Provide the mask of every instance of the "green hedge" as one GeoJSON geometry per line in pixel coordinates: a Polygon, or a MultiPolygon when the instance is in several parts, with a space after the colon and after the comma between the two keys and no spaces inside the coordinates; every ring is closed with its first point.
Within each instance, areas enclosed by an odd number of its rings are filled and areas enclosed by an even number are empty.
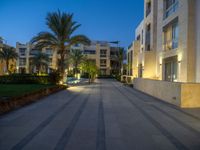
{"type": "Polygon", "coordinates": [[[60,75],[57,73],[51,73],[51,74],[44,76],[40,76],[28,74],[16,74],[10,75],[0,76],[0,84],[56,84],[58,83],[60,79],[60,75]]]}

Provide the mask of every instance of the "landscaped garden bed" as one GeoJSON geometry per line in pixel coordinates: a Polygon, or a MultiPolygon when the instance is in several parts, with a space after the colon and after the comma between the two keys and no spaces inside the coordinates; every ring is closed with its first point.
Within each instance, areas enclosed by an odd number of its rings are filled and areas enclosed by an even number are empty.
{"type": "Polygon", "coordinates": [[[60,79],[60,78],[59,74],[55,72],[48,75],[42,76],[27,74],[14,74],[10,75],[0,76],[0,114],[2,114],[31,103],[40,100],[42,97],[47,96],[53,93],[66,89],[66,86],[62,85],[57,85],[60,79]]]}
{"type": "Polygon", "coordinates": [[[56,85],[52,85],[34,84],[0,84],[0,114],[2,114],[18,108],[28,104],[32,103],[41,99],[42,97],[47,96],[50,94],[66,89],[66,86],[56,85]]]}

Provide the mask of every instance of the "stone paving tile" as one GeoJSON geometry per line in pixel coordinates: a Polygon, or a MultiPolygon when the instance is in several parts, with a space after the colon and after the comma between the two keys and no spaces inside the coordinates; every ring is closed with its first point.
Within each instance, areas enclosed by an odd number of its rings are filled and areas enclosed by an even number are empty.
{"type": "Polygon", "coordinates": [[[200,150],[200,121],[197,114],[194,118],[192,113],[196,113],[200,112],[198,109],[194,110],[188,110],[180,109],[169,104],[161,102],[154,98],[145,94],[125,86],[114,80],[102,80],[97,80],[96,84],[73,87],[66,91],[63,91],[47,97],[38,102],[0,117],[0,150],[20,149],[29,150],[52,150],[57,149],[64,150],[185,150],[200,150]]]}

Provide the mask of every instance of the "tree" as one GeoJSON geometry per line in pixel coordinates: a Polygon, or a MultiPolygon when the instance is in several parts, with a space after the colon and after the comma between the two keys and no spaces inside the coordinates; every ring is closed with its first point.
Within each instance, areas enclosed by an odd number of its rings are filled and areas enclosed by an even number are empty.
{"type": "Polygon", "coordinates": [[[118,56],[117,57],[119,64],[119,74],[121,75],[123,71],[122,72],[124,59],[125,55],[125,51],[124,48],[119,48],[118,56]]]}
{"type": "Polygon", "coordinates": [[[32,38],[31,43],[35,45],[35,47],[41,49],[45,47],[50,47],[55,50],[56,50],[60,57],[60,66],[58,66],[64,81],[65,73],[65,61],[69,52],[71,46],[77,44],[90,44],[90,41],[86,36],[82,35],[74,35],[74,32],[81,26],[77,22],[73,21],[73,14],[69,14],[62,12],[58,11],[56,12],[48,13],[46,19],[46,23],[51,32],[41,32],[36,36],[32,38]]]}
{"type": "Polygon", "coordinates": [[[98,67],[97,69],[96,63],[88,59],[84,59],[86,60],[82,63],[82,68],[83,72],[87,73],[88,74],[89,82],[89,83],[93,82],[98,72],[98,67]]]}
{"type": "Polygon", "coordinates": [[[38,69],[39,75],[44,69],[45,71],[48,66],[49,60],[49,56],[46,54],[41,52],[37,52],[39,53],[35,54],[35,56],[32,61],[32,65],[36,67],[38,69]]]}
{"type": "Polygon", "coordinates": [[[72,63],[74,67],[74,70],[75,76],[78,72],[78,68],[81,63],[84,59],[84,56],[80,50],[73,50],[70,52],[70,56],[71,62],[72,63]]]}
{"type": "Polygon", "coordinates": [[[17,59],[18,55],[15,51],[14,48],[10,47],[6,47],[8,46],[5,47],[4,46],[0,52],[0,59],[3,63],[4,60],[6,64],[6,73],[9,73],[10,60],[14,61],[15,60],[17,59]]]}

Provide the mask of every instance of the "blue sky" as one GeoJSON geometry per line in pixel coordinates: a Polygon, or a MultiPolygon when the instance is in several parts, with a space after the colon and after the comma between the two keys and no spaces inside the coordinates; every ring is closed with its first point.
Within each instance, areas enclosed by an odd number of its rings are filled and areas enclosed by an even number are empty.
{"type": "Polygon", "coordinates": [[[45,23],[45,19],[47,12],[55,11],[59,9],[66,12],[74,13],[74,20],[83,25],[77,30],[76,34],[83,34],[87,35],[90,39],[97,40],[105,40],[110,41],[117,40],[121,41],[121,46],[127,47],[131,42],[134,38],[134,31],[137,26],[143,18],[143,0],[79,0],[0,0],[0,36],[4,37],[7,41],[7,43],[14,46],[17,41],[24,43],[28,42],[32,37],[41,31],[47,31],[47,27],[45,23]]]}

